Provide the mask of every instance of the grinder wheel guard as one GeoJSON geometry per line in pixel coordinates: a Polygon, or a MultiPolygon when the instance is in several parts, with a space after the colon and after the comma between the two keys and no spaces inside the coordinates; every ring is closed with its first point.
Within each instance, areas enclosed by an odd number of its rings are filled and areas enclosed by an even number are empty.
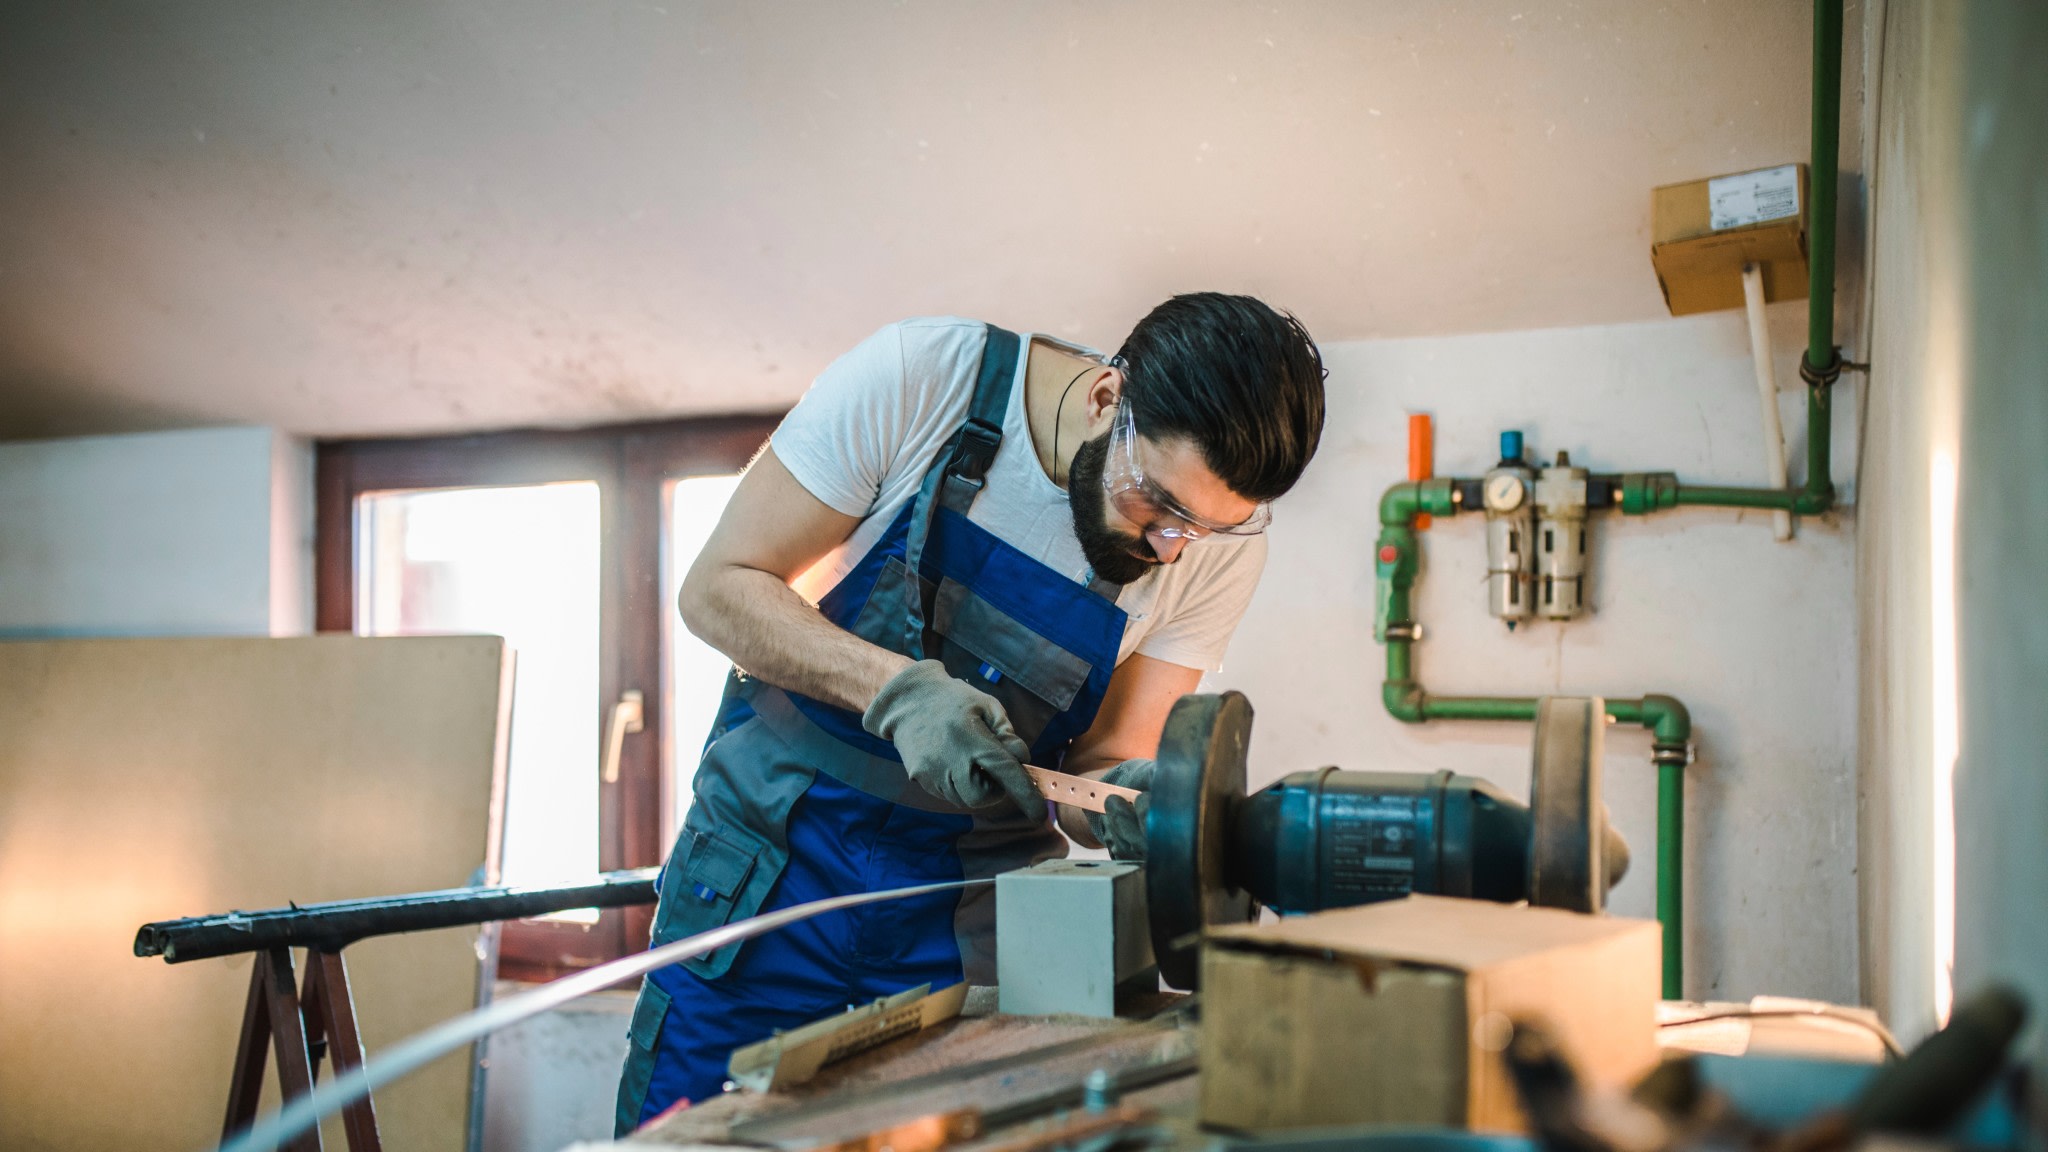
{"type": "Polygon", "coordinates": [[[1202,932],[1208,927],[1244,922],[1252,917],[1253,899],[1234,885],[1228,863],[1234,808],[1246,792],[1246,755],[1253,711],[1246,696],[1234,691],[1216,695],[1185,695],[1171,708],[1158,748],[1146,822],[1146,893],[1152,940],[1161,973],[1174,988],[1196,988],[1202,932]]]}
{"type": "Polygon", "coordinates": [[[1544,697],[1537,709],[1529,805],[1525,808],[1485,781],[1451,774],[1348,772],[1330,768],[1287,776],[1248,798],[1246,756],[1253,712],[1242,693],[1182,696],[1169,713],[1159,744],[1146,821],[1146,895],[1154,953],[1166,982],[1183,990],[1197,987],[1201,938],[1207,928],[1248,921],[1259,903],[1296,914],[1397,898],[1413,892],[1529,903],[1597,914],[1629,863],[1626,844],[1610,825],[1600,796],[1606,710],[1600,698],[1544,697]]]}
{"type": "Polygon", "coordinates": [[[1627,864],[1625,853],[1611,876],[1605,856],[1609,837],[1605,807],[1600,798],[1606,715],[1604,701],[1597,697],[1546,697],[1539,701],[1535,725],[1530,806],[1532,821],[1529,854],[1529,899],[1532,904],[1586,913],[1603,912],[1605,895],[1627,864]]]}

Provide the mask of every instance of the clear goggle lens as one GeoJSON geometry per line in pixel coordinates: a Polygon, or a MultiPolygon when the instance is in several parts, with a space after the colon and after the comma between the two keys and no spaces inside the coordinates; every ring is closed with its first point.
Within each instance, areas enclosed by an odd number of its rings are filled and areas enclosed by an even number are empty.
{"type": "Polygon", "coordinates": [[[1147,534],[1156,534],[1169,539],[1198,540],[1212,534],[1248,536],[1262,533],[1271,520],[1270,504],[1260,503],[1250,517],[1239,523],[1226,525],[1207,521],[1185,510],[1142,472],[1135,453],[1136,432],[1129,405],[1122,405],[1112,432],[1103,480],[1109,501],[1123,519],[1141,526],[1147,534]]]}

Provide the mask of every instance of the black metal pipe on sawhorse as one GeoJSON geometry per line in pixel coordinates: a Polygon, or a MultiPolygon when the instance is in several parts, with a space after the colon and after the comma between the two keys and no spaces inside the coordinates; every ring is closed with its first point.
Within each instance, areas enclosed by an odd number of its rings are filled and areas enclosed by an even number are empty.
{"type": "MultiPolygon", "coordinates": [[[[326,1059],[337,1076],[365,1062],[342,948],[370,936],[474,925],[585,908],[623,907],[655,902],[658,869],[649,868],[603,874],[593,883],[547,887],[476,887],[206,916],[144,924],[133,946],[138,957],[160,956],[169,963],[254,952],[255,958],[232,1072],[222,1139],[245,1130],[256,1117],[270,1053],[275,1052],[281,1096],[286,1102],[309,1093],[326,1059]],[[302,984],[295,971],[292,948],[306,949],[306,968],[302,984]]],[[[344,1130],[350,1152],[382,1152],[373,1102],[367,1094],[343,1109],[344,1130]]],[[[289,1141],[289,1152],[319,1152],[321,1141],[317,1126],[289,1141]]]]}

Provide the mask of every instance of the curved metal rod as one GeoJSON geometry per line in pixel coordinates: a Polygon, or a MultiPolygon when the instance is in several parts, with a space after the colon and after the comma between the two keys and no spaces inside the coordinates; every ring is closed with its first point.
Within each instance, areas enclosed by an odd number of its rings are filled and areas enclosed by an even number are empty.
{"type": "Polygon", "coordinates": [[[825,913],[861,905],[992,884],[992,878],[931,884],[817,900],[756,916],[565,977],[451,1019],[389,1047],[369,1061],[291,1101],[219,1147],[219,1152],[246,1152],[277,1148],[348,1104],[488,1034],[578,998],[670,964],[719,949],[825,913]]]}

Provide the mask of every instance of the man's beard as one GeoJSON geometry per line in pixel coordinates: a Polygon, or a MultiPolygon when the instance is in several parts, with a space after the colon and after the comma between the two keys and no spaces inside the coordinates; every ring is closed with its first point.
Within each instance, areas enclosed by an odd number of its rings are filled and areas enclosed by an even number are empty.
{"type": "Polygon", "coordinates": [[[1102,480],[1108,447],[1109,432],[1079,446],[1069,467],[1068,492],[1075,533],[1085,557],[1097,577],[1118,585],[1128,585],[1143,576],[1156,564],[1156,555],[1144,537],[1126,535],[1109,528],[1106,515],[1106,495],[1102,480]]]}

